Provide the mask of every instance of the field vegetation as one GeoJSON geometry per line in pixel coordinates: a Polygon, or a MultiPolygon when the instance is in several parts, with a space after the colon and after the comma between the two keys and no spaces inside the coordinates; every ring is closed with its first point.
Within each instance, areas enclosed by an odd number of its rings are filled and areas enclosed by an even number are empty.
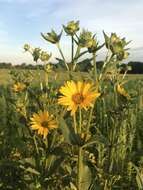
{"type": "Polygon", "coordinates": [[[72,21],[63,26],[63,31],[71,40],[71,59],[70,64],[65,58],[63,50],[61,49],[60,42],[63,33],[58,34],[53,30],[48,33],[41,34],[46,43],[50,43],[58,48],[60,55],[58,68],[54,69],[50,61],[52,54],[46,52],[39,48],[34,48],[27,44],[23,45],[26,53],[30,53],[36,63],[43,62],[43,71],[38,66],[36,70],[0,69],[0,189],[3,190],[106,190],[143,190],[143,77],[140,75],[126,75],[131,68],[127,65],[122,64],[129,55],[127,46],[130,43],[113,32],[109,37],[104,31],[103,34],[105,40],[103,44],[99,43],[96,36],[92,32],[85,30],[80,30],[79,22],[72,21]],[[101,70],[97,69],[96,57],[102,47],[106,48],[106,53],[101,70]],[[91,58],[91,67],[89,67],[88,72],[82,72],[85,65],[84,59],[88,54],[91,58]]]}

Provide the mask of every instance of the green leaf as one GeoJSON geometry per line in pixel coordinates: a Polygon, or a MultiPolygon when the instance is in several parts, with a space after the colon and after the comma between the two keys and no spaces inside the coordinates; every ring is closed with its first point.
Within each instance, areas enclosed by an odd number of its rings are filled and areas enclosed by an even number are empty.
{"type": "Polygon", "coordinates": [[[96,51],[100,50],[103,46],[104,48],[105,43],[103,43],[103,44],[97,47],[96,51]]]}
{"type": "Polygon", "coordinates": [[[63,162],[64,158],[65,157],[58,157],[58,159],[56,155],[51,155],[53,154],[49,155],[47,159],[46,160],[46,167],[48,176],[53,175],[51,174],[55,173],[56,170],[60,167],[62,162],[63,162]]]}
{"type": "Polygon", "coordinates": [[[91,178],[92,180],[91,173],[91,172],[87,164],[83,162],[81,174],[81,183],[82,181],[81,185],[81,189],[84,190],[88,190],[91,184],[91,178]]]}
{"type": "Polygon", "coordinates": [[[78,60],[80,57],[89,52],[88,51],[88,50],[81,52],[78,56],[74,58],[74,61],[78,60]]]}
{"type": "Polygon", "coordinates": [[[27,158],[20,160],[20,163],[30,165],[34,167],[36,166],[35,159],[31,157],[29,158],[27,158]]]}
{"type": "Polygon", "coordinates": [[[29,172],[36,175],[40,175],[40,174],[36,169],[29,167],[24,171],[29,172]]]}
{"type": "Polygon", "coordinates": [[[110,38],[108,37],[104,31],[103,31],[105,42],[106,48],[109,49],[110,42],[110,38]]]}
{"type": "Polygon", "coordinates": [[[74,145],[81,145],[81,142],[79,136],[75,134],[74,129],[73,130],[72,126],[67,125],[65,121],[61,116],[59,119],[59,124],[60,128],[62,131],[64,137],[67,143],[74,145]]]}

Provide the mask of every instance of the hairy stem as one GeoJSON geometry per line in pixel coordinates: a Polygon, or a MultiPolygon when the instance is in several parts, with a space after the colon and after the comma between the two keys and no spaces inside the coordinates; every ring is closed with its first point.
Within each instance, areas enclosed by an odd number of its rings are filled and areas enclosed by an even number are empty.
{"type": "Polygon", "coordinates": [[[68,71],[69,71],[69,68],[65,58],[62,51],[59,43],[57,43],[57,46],[62,58],[63,58],[64,63],[68,71]]]}
{"type": "Polygon", "coordinates": [[[74,130],[77,135],[77,125],[76,118],[76,114],[73,115],[74,125],[74,130]]]}

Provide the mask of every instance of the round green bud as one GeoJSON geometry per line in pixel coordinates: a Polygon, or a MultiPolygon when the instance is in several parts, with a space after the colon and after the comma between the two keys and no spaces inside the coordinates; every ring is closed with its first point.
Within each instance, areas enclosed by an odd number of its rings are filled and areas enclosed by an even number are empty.
{"type": "Polygon", "coordinates": [[[25,44],[24,46],[24,50],[27,51],[30,49],[30,45],[29,44],[25,44]]]}
{"type": "Polygon", "coordinates": [[[64,26],[63,24],[63,27],[66,33],[69,35],[73,36],[79,29],[79,21],[75,22],[74,21],[70,21],[67,25],[68,26],[64,26]]]}
{"type": "Polygon", "coordinates": [[[42,50],[40,57],[41,61],[43,61],[44,62],[49,60],[51,56],[51,54],[50,56],[47,52],[43,51],[42,50]]]}

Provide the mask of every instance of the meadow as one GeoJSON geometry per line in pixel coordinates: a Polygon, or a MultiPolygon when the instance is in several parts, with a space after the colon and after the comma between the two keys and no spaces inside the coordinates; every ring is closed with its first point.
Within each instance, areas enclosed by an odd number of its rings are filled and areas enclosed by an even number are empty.
{"type": "Polygon", "coordinates": [[[3,190],[105,190],[143,190],[143,79],[143,75],[126,75],[131,68],[121,64],[129,55],[125,38],[121,38],[114,33],[109,36],[103,33],[105,41],[103,44],[99,44],[95,35],[88,31],[83,30],[78,34],[80,29],[79,22],[72,21],[62,28],[66,34],[71,40],[71,63],[67,62],[60,46],[60,40],[63,34],[57,34],[53,29],[50,33],[42,34],[43,39],[57,47],[61,56],[62,61],[60,66],[63,70],[55,70],[49,62],[52,55],[39,48],[34,48],[27,44],[24,45],[25,52],[30,53],[36,65],[40,60],[43,65],[43,70],[15,70],[1,69],[0,72],[0,189],[3,190]],[[82,66],[78,65],[78,60],[90,54],[93,67],[86,72],[82,72],[82,66]],[[96,55],[103,47],[107,49],[107,53],[101,70],[97,70],[96,59],[96,55]],[[121,70],[125,72],[121,75],[121,70]]]}
{"type": "MultiPolygon", "coordinates": [[[[13,82],[12,78],[10,73],[11,73],[12,70],[8,69],[0,69],[0,85],[5,85],[12,84],[13,82]]],[[[56,76],[57,76],[59,81],[63,81],[67,79],[68,77],[68,73],[66,72],[63,73],[63,71],[52,71],[52,73],[50,73],[49,77],[49,81],[52,82],[56,76]]],[[[135,84],[138,81],[143,79],[143,75],[141,74],[127,74],[126,76],[126,80],[130,81],[134,80],[135,84]]],[[[73,72],[74,78],[78,79],[80,80],[88,75],[88,73],[84,72],[81,73],[73,72]]],[[[36,78],[38,72],[34,70],[29,70],[34,76],[34,80],[32,81],[36,83],[39,79],[36,78]]],[[[16,70],[18,69],[12,69],[15,71],[19,72],[23,72],[25,70],[20,69],[16,70]]],[[[42,74],[43,73],[45,72],[43,71],[41,71],[41,74],[43,78],[42,80],[44,80],[44,78],[42,74]]],[[[122,75],[119,76],[122,77],[122,75]]]]}

